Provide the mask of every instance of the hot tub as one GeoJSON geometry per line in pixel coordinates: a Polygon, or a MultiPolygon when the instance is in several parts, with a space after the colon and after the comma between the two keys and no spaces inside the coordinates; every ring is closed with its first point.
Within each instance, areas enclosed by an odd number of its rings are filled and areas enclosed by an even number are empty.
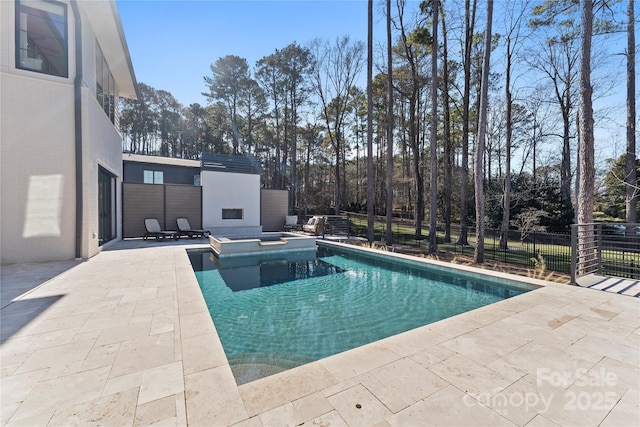
{"type": "Polygon", "coordinates": [[[297,252],[304,251],[316,251],[316,237],[286,232],[276,232],[272,233],[262,233],[256,236],[234,236],[230,237],[218,236],[213,235],[209,237],[210,245],[212,249],[219,258],[230,256],[255,255],[260,253],[293,251],[297,252]]]}

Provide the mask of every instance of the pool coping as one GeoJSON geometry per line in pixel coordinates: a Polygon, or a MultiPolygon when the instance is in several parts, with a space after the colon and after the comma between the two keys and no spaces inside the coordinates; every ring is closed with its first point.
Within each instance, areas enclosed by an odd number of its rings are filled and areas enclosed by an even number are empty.
{"type": "MultiPolygon", "coordinates": [[[[134,274],[142,267],[134,264],[122,266],[122,258],[145,253],[147,263],[159,265],[144,271],[158,282],[148,283],[173,296],[173,305],[151,316],[174,318],[156,329],[118,342],[118,352],[105,366],[88,371],[99,371],[100,392],[96,395],[80,396],[44,411],[33,403],[50,395],[52,384],[68,388],[71,378],[88,372],[68,360],[34,360],[34,354],[49,354],[51,343],[37,345],[29,355],[15,351],[16,343],[30,336],[39,336],[55,322],[60,333],[71,330],[69,323],[59,326],[63,319],[85,320],[73,336],[79,343],[90,342],[92,351],[103,348],[98,345],[110,331],[109,325],[89,324],[93,317],[77,318],[89,308],[82,304],[67,308],[51,306],[3,344],[3,390],[17,387],[12,381],[30,376],[32,383],[19,402],[3,401],[2,425],[55,423],[66,416],[89,417],[102,410],[104,417],[115,400],[129,409],[131,425],[145,425],[143,421],[153,418],[151,408],[174,401],[174,408],[164,420],[173,425],[228,425],[261,426],[333,421],[337,425],[410,425],[427,412],[436,421],[452,424],[523,424],[577,422],[596,426],[608,417],[619,417],[632,423],[628,410],[638,407],[638,389],[623,382],[614,387],[618,401],[605,411],[577,411],[568,415],[558,408],[536,414],[516,408],[506,414],[490,399],[506,390],[526,386],[541,396],[549,390],[549,384],[531,384],[536,360],[529,360],[522,350],[530,345],[536,358],[541,343],[551,342],[549,362],[538,361],[541,367],[562,373],[575,365],[588,370],[605,367],[624,379],[639,373],[640,324],[638,299],[466,266],[454,266],[468,272],[538,285],[539,289],[237,387],[184,248],[206,248],[201,244],[145,244],[121,250],[117,247],[67,271],[15,299],[16,302],[67,292],[64,298],[79,298],[92,291],[75,285],[92,276],[92,267],[107,274],[119,264],[121,281],[134,274]],[[170,363],[142,365],[126,375],[116,375],[125,350],[147,338],[173,335],[174,354],[170,363]],[[529,326],[531,337],[513,336],[512,340],[524,344],[503,354],[499,348],[488,348],[478,336],[490,340],[513,328],[529,326]],[[520,358],[530,365],[528,371],[510,363],[520,358]],[[594,342],[609,340],[607,349],[598,349],[594,342]],[[416,383],[404,376],[415,371],[416,383]],[[475,380],[465,384],[464,371],[475,380]],[[493,392],[493,385],[502,384],[503,390],[493,392]],[[404,386],[396,384],[396,377],[404,378],[404,386]],[[118,250],[129,251],[126,256],[117,254],[118,250]],[[175,379],[167,386],[167,376],[175,379]],[[152,274],[160,268],[165,274],[152,274]],[[115,386],[129,380],[131,384],[115,386]],[[581,351],[573,351],[579,343],[581,351]],[[457,402],[456,411],[449,410],[457,402]]],[[[116,314],[114,292],[125,292],[106,280],[96,279],[102,290],[92,304],[110,306],[98,314],[107,318],[116,314]]],[[[142,317],[130,317],[127,331],[133,330],[142,317]]],[[[419,259],[441,267],[452,268],[449,263],[419,259]]],[[[136,294],[137,301],[135,307],[145,304],[144,296],[136,294]]],[[[414,257],[392,254],[413,261],[414,257]]]]}

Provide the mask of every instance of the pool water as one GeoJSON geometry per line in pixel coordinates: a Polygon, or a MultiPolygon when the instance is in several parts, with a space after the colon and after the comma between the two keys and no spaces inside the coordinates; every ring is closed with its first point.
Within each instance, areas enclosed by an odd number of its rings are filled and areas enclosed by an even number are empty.
{"type": "Polygon", "coordinates": [[[329,356],[526,292],[531,289],[499,284],[443,269],[405,262],[401,263],[321,246],[316,253],[259,256],[219,259],[209,250],[188,250],[196,276],[237,382],[242,384],[287,369],[329,356]]]}

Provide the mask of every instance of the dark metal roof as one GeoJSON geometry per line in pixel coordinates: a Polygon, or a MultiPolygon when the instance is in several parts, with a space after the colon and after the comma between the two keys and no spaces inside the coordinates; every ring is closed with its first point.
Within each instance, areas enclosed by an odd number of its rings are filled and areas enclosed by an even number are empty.
{"type": "Polygon", "coordinates": [[[259,162],[254,158],[250,156],[239,156],[211,153],[202,153],[201,160],[201,167],[203,171],[211,171],[248,174],[255,174],[259,175],[261,172],[261,167],[259,162]]]}

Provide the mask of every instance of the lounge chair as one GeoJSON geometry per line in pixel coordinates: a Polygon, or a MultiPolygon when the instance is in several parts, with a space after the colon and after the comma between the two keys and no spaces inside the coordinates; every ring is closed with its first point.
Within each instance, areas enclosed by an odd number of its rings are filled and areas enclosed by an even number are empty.
{"type": "Polygon", "coordinates": [[[299,229],[298,222],[298,216],[296,215],[292,215],[290,216],[286,216],[285,219],[284,230],[287,231],[297,230],[299,229]]]}
{"type": "Polygon", "coordinates": [[[302,226],[304,232],[311,233],[317,236],[324,235],[325,220],[325,216],[315,216],[310,218],[308,222],[302,226]]]}
{"type": "Polygon", "coordinates": [[[198,237],[202,238],[203,237],[208,237],[211,233],[207,230],[199,229],[195,229],[191,228],[190,224],[187,218],[180,217],[176,220],[179,231],[180,236],[186,235],[190,238],[198,237]]]}
{"type": "Polygon", "coordinates": [[[179,236],[176,231],[168,231],[162,230],[158,221],[156,218],[148,218],[144,220],[146,232],[143,237],[144,240],[146,240],[150,237],[154,237],[158,240],[163,240],[167,237],[177,240],[179,236]]]}

